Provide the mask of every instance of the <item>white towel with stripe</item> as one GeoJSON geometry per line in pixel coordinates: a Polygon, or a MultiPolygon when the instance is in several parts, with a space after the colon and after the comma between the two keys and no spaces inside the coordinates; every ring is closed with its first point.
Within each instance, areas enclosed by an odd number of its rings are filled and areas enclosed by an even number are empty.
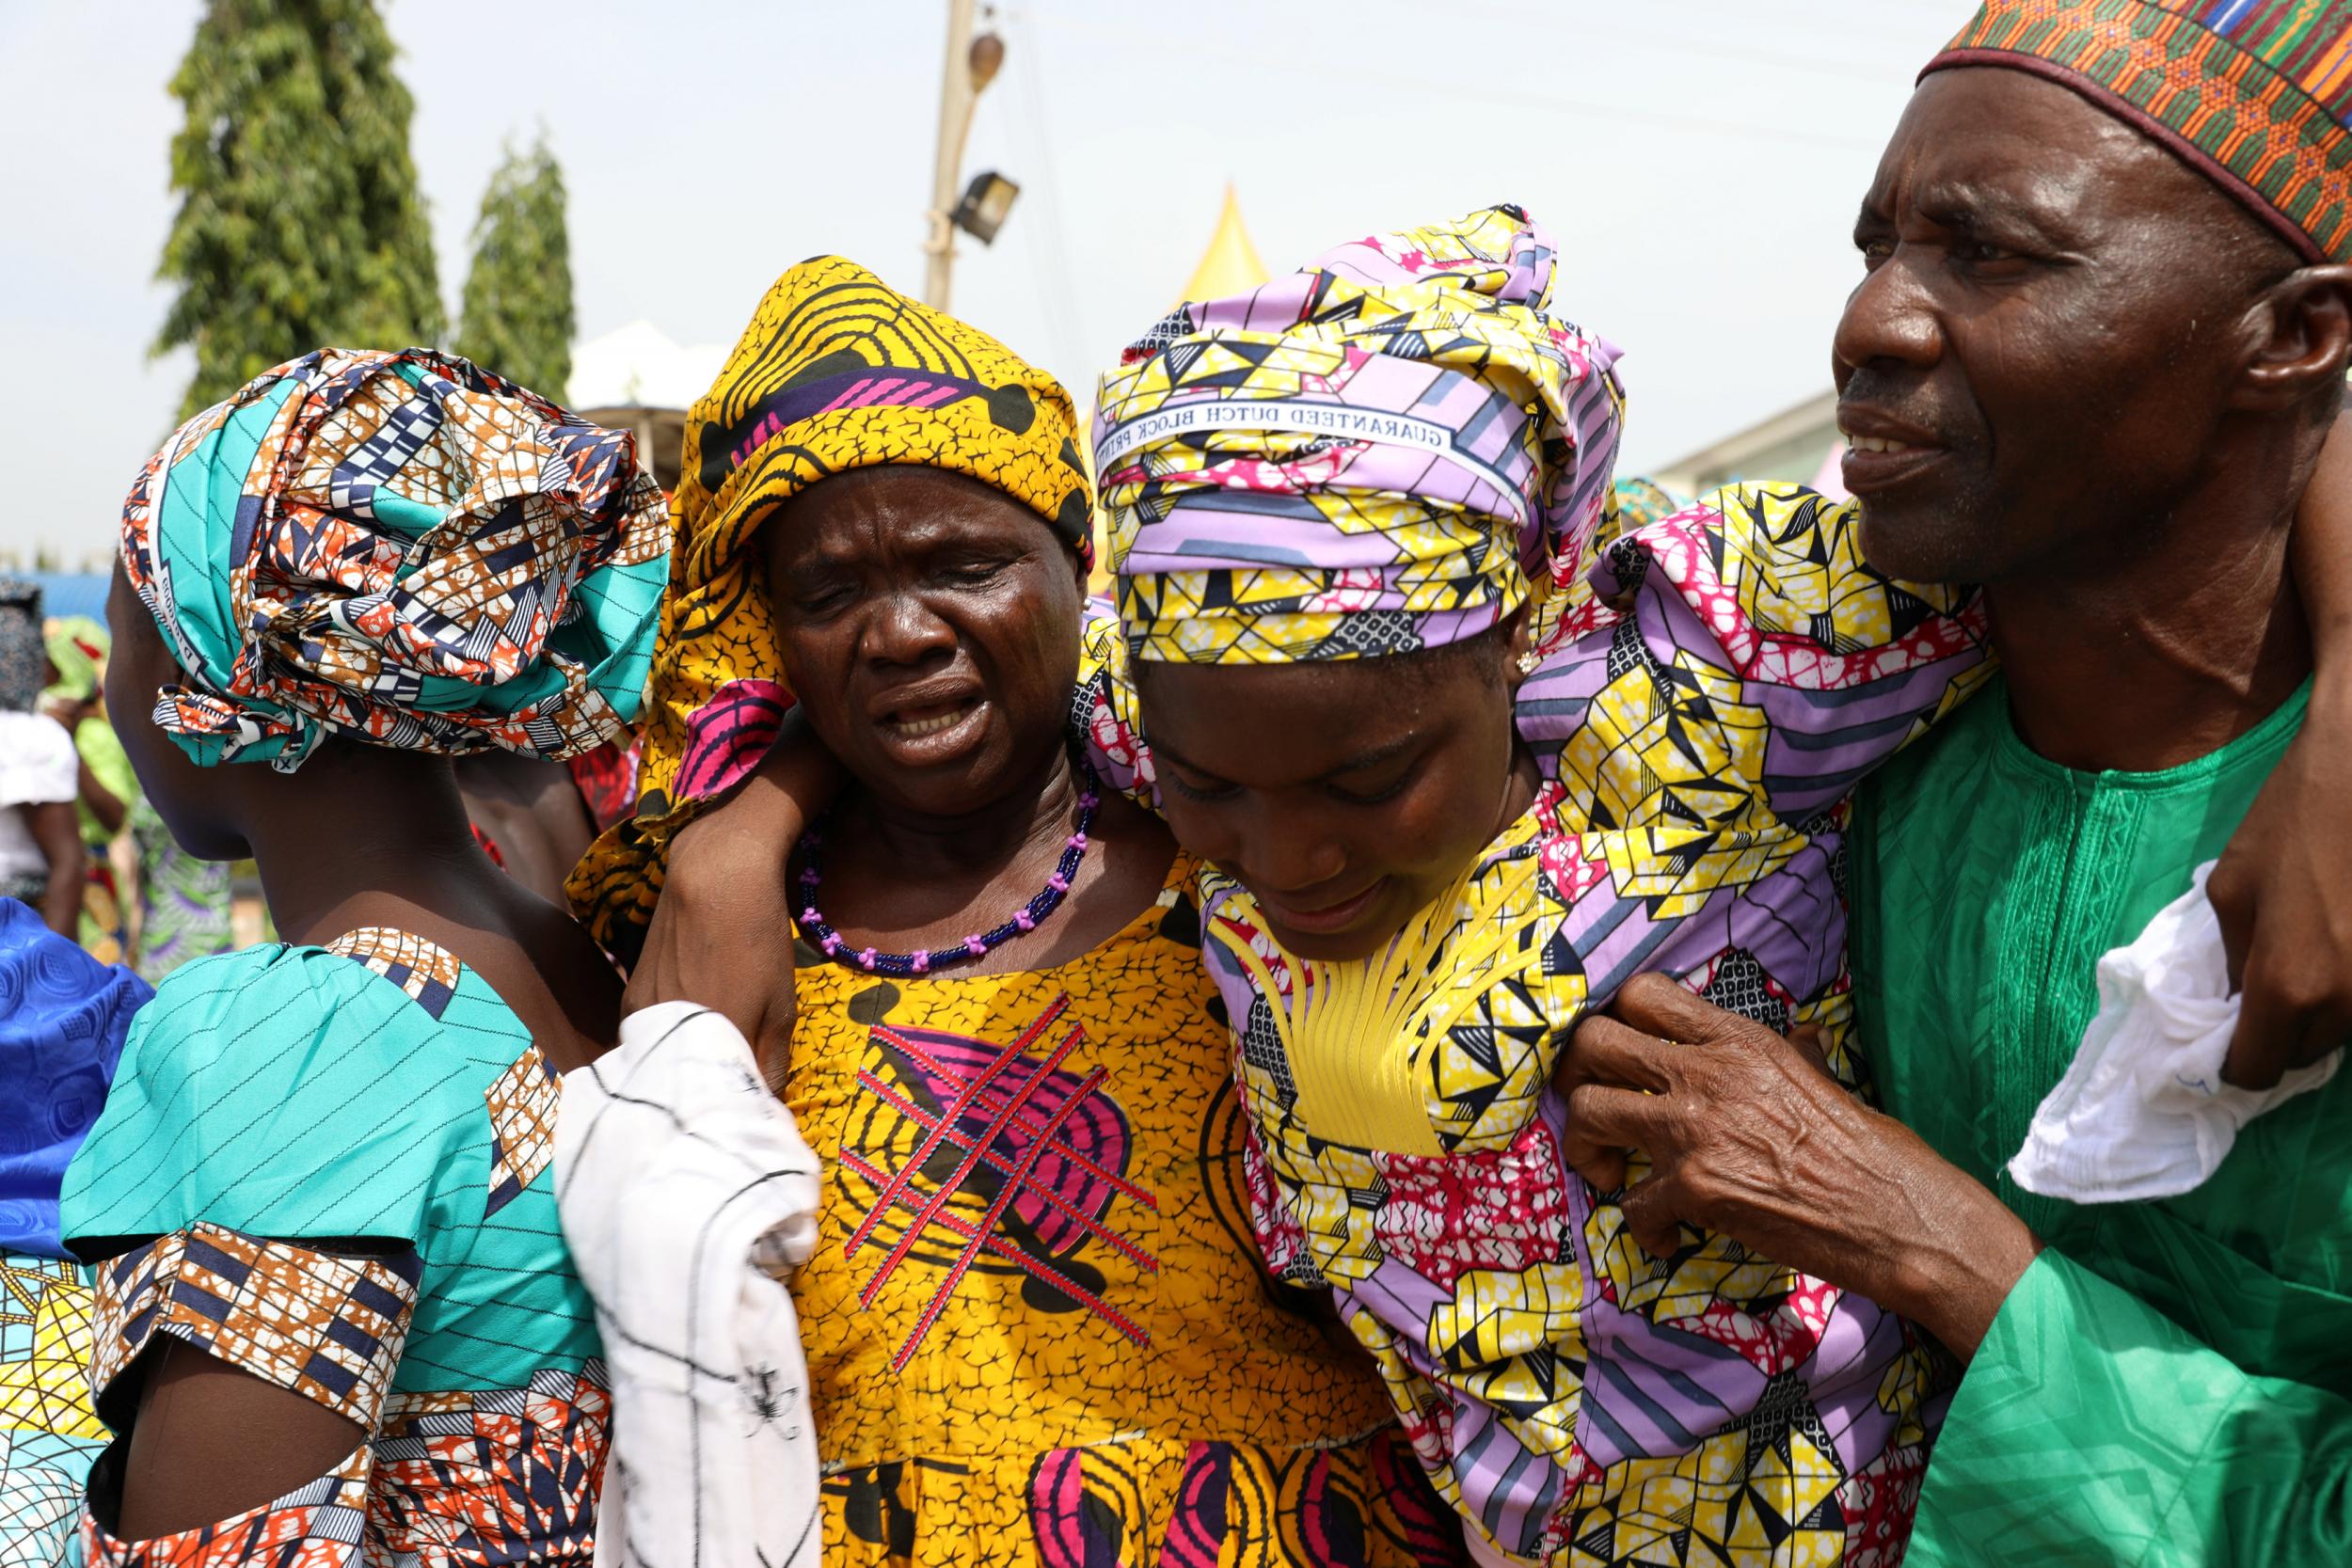
{"type": "Polygon", "coordinates": [[[804,1360],[787,1279],[815,1246],[819,1166],[784,1106],[764,1087],[745,1039],[720,1013],[678,1002],[631,1014],[614,1051],[564,1075],[553,1162],[564,1240],[595,1304],[612,1380],[613,1431],[597,1520],[596,1568],[819,1568],[818,1465],[804,1360]]]}

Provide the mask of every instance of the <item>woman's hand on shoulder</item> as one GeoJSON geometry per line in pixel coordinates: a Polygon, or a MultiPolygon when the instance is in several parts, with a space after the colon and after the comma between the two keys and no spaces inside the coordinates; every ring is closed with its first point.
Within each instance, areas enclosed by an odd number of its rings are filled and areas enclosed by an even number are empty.
{"type": "Polygon", "coordinates": [[[803,724],[789,722],[770,756],[740,788],[682,829],[671,842],[661,894],[623,1003],[625,1015],[666,1002],[688,1001],[720,1011],[745,1036],[771,1087],[781,1092],[787,1073],[795,1011],[794,905],[788,863],[796,842],[839,789],[839,768],[803,724]]]}
{"type": "Polygon", "coordinates": [[[2225,849],[2206,889],[2221,924],[2231,977],[2241,989],[2240,1018],[2222,1070],[2225,1082],[2257,1090],[2275,1086],[2289,1069],[2313,1064],[2344,1045],[2352,1032],[2352,410],[2332,427],[2297,510],[2290,543],[2290,564],[2317,666],[2304,724],[2225,849]]]}

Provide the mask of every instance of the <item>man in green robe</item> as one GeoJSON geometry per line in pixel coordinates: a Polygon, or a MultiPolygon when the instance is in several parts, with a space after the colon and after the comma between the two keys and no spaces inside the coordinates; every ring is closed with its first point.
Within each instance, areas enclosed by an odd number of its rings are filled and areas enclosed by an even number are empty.
{"type": "MultiPolygon", "coordinates": [[[[2005,1169],[2096,1011],[2095,959],[2130,941],[2223,849],[2312,710],[2352,701],[2313,673],[2315,641],[2337,646],[2303,603],[2348,553],[2288,547],[2294,519],[2342,404],[2352,320],[2352,4],[2219,0],[1993,0],[1925,74],[1864,202],[1855,235],[1866,264],[1834,343],[1851,489],[1871,566],[1903,579],[1981,583],[2003,675],[1863,789],[1848,846],[1856,1009],[1884,1115],[1846,1097],[1796,1046],[1649,977],[1580,1031],[1563,1069],[1580,1164],[1607,1148],[1642,1148],[1654,1164],[1624,1205],[1635,1235],[1667,1251],[1679,1221],[1730,1233],[1763,1255],[1873,1297],[1935,1335],[1966,1364],[1927,1472],[1909,1563],[2352,1564],[2352,1072],[2249,1123],[2211,1180],[2173,1199],[2079,1206],[2021,1193],[2005,1169]]],[[[2259,1086],[2342,1044],[2344,1020],[2248,1010],[2224,1076],[2259,1086]]]]}

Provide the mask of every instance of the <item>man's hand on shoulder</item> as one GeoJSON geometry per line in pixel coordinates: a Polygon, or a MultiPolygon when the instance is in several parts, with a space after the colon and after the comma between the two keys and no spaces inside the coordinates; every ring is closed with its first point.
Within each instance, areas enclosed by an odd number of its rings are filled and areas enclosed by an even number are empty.
{"type": "Polygon", "coordinates": [[[1644,1149],[1653,1168],[1621,1198],[1629,1227],[1645,1248],[1662,1257],[1678,1247],[1680,1225],[1725,1233],[1765,1257],[1867,1297],[1926,1326],[1963,1359],[1971,1354],[2040,1246],[2030,1232],[1990,1191],[1938,1156],[1908,1127],[1864,1105],[1823,1070],[1816,1054],[1772,1031],[1702,1001],[1662,975],[1645,975],[1628,983],[1609,1016],[1591,1017],[1579,1026],[1554,1077],[1567,1100],[1568,1161],[1604,1192],[1624,1181],[1624,1148],[1644,1149]]]}

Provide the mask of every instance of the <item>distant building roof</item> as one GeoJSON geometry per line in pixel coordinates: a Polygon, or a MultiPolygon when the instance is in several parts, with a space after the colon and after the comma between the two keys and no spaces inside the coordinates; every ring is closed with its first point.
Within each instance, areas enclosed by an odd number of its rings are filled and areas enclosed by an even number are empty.
{"type": "Polygon", "coordinates": [[[1648,475],[1670,491],[1685,497],[1700,497],[1722,486],[1744,481],[1783,481],[1807,483],[1836,499],[1845,499],[1838,462],[1844,444],[1836,426],[1837,392],[1830,389],[1716,441],[1678,461],[1653,467],[1648,475]]]}

